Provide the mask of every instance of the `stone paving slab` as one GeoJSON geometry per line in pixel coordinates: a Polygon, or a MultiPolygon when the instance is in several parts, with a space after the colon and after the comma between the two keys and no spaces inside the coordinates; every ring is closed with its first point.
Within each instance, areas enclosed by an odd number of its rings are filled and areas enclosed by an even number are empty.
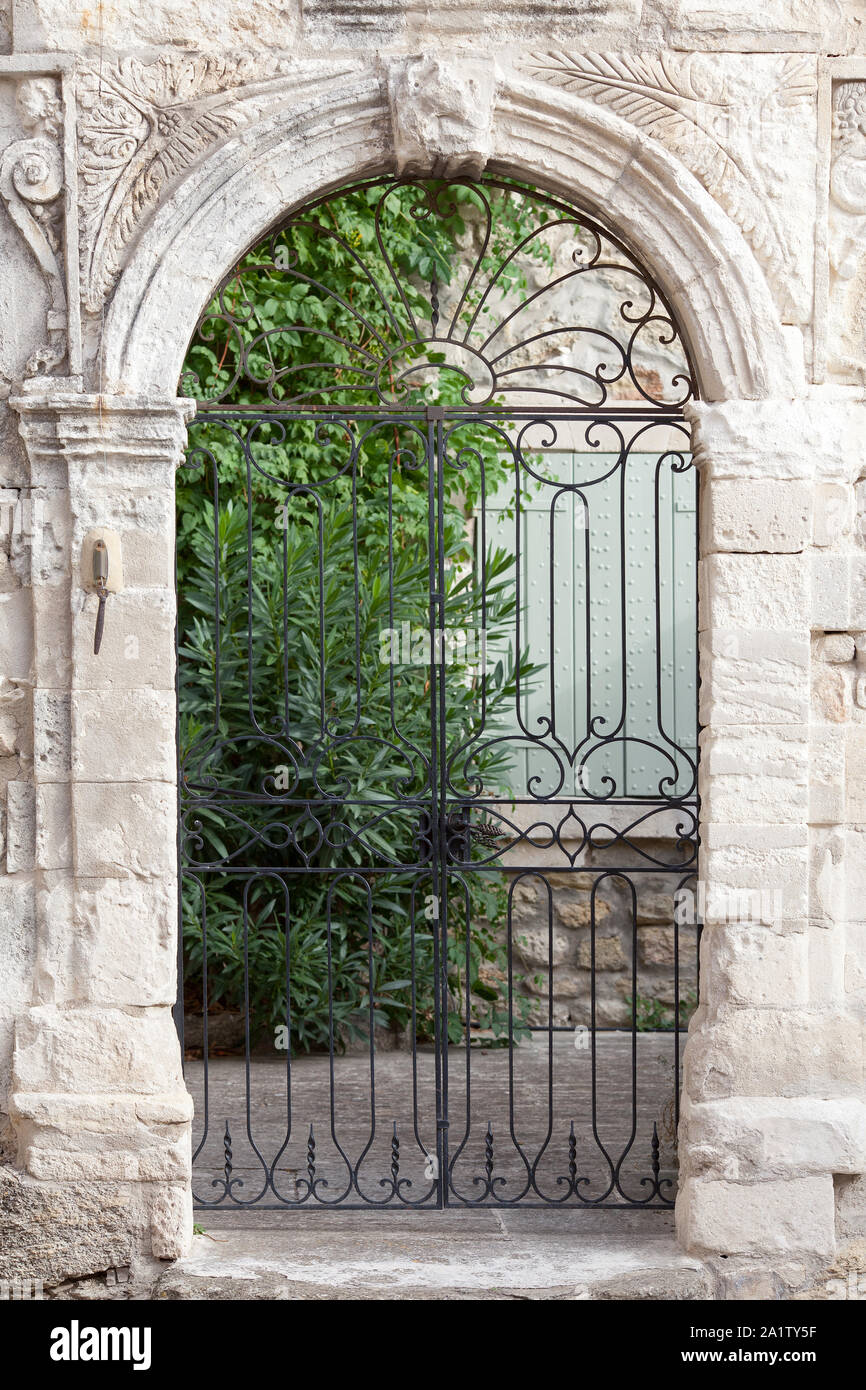
{"type": "MultiPolygon", "coordinates": [[[[701,1261],[684,1256],[675,1243],[673,1211],[572,1207],[447,1207],[442,1210],[338,1210],[223,1207],[196,1211],[196,1222],[207,1233],[196,1237],[193,1253],[159,1276],[153,1296],[172,1299],[346,1300],[665,1299],[712,1297],[713,1280],[701,1261]]],[[[248,1073],[243,1058],[211,1058],[209,1076],[210,1134],[197,1168],[196,1191],[206,1196],[222,1172],[224,1120],[231,1119],[233,1176],[245,1183],[235,1194],[245,1200],[261,1190],[262,1168],[246,1135],[249,1100],[249,1131],[266,1162],[271,1162],[286,1138],[286,1059],[253,1056],[248,1073]]],[[[542,1037],[516,1049],[512,1061],[517,1133],[529,1142],[542,1143],[549,1125],[556,1141],[564,1140],[574,1119],[582,1164],[600,1191],[606,1178],[592,1131],[591,1057],[575,1050],[571,1035],[555,1035],[552,1058],[542,1037]]],[[[361,1152],[369,1138],[372,1113],[377,1121],[367,1191],[376,1194],[376,1177],[387,1172],[394,1119],[402,1136],[401,1171],[415,1174],[410,1140],[413,1130],[411,1055],[376,1051],[375,1104],[371,1106],[369,1056],[353,1055],[335,1058],[336,1129],[347,1153],[361,1152]]],[[[318,1172],[330,1178],[329,1193],[340,1190],[341,1172],[328,1148],[330,1080],[327,1056],[309,1056],[292,1060],[292,1142],[278,1161],[278,1187],[289,1196],[294,1172],[303,1177],[304,1145],[311,1116],[316,1122],[318,1172]]],[[[626,1144],[632,1122],[631,1036],[605,1033],[598,1038],[596,1123],[611,1151],[626,1144]]],[[[638,1035],[635,1104],[638,1131],[644,1142],[671,1099],[671,1037],[638,1035]]],[[[493,1116],[496,1134],[508,1135],[509,1058],[506,1051],[478,1049],[470,1055],[473,1140],[493,1116]]],[[[465,1055],[450,1050],[452,1134],[462,1135],[466,1122],[465,1055]]],[[[418,1055],[420,1131],[435,1115],[432,1055],[418,1055]]],[[[202,1067],[194,1060],[187,1066],[187,1082],[196,1101],[198,1134],[203,1124],[202,1067]]],[[[498,1172],[517,1178],[507,1142],[497,1149],[498,1172]]],[[[636,1153],[630,1177],[637,1195],[648,1155],[636,1153]]],[[[665,1171],[675,1181],[675,1156],[668,1138],[661,1153],[665,1171]]],[[[553,1169],[548,1187],[557,1194],[553,1169]]]]}
{"type": "Polygon", "coordinates": [[[701,1261],[682,1254],[671,1235],[581,1235],[574,1223],[562,1220],[558,1231],[545,1213],[524,1213],[512,1229],[512,1213],[483,1213],[431,1213],[416,1220],[415,1228],[387,1229],[378,1221],[374,1230],[362,1214],[306,1222],[306,1228],[258,1224],[210,1227],[208,1235],[196,1237],[191,1255],[173,1265],[157,1282],[154,1297],[173,1299],[340,1300],[589,1299],[711,1299],[712,1281],[701,1261]]]}

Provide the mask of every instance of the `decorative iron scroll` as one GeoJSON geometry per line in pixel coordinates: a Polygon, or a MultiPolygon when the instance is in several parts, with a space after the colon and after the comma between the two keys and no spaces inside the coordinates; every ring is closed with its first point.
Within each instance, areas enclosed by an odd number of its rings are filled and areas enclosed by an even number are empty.
{"type": "Polygon", "coordinates": [[[337,196],[344,207],[358,200],[375,209],[375,241],[372,247],[352,238],[328,219],[334,198],[306,205],[279,227],[259,249],[255,262],[229,276],[201,319],[180,388],[205,404],[247,391],[250,404],[398,409],[419,399],[411,390],[420,387],[428,404],[437,399],[436,380],[448,375],[459,388],[455,404],[480,408],[520,404],[598,410],[616,404],[677,409],[695,393],[686,350],[662,291],[620,241],[573,204],[512,182],[491,177],[476,181],[389,180],[362,184],[337,196]],[[311,322],[301,313],[291,321],[267,325],[244,289],[251,277],[282,278],[329,296],[351,315],[351,331],[337,335],[326,321],[311,322]],[[442,264],[434,246],[410,268],[394,259],[395,224],[403,239],[423,239],[430,229],[460,219],[467,251],[459,266],[442,264]],[[303,250],[309,239],[328,245],[358,276],[352,302],[310,274],[303,250]],[[387,330],[378,329],[363,312],[368,302],[387,308],[387,330]],[[497,214],[506,202],[511,212],[509,237],[498,236],[497,214]],[[513,289],[519,274],[528,270],[530,285],[519,293],[513,289]],[[205,348],[220,343],[220,356],[207,364],[205,348]],[[310,348],[298,362],[299,345],[310,348]]]}
{"type": "Polygon", "coordinates": [[[677,894],[692,894],[697,867],[696,484],[683,404],[695,391],[686,351],[662,292],[621,243],[571,203],[499,178],[368,181],[299,209],[246,258],[201,316],[181,386],[199,402],[178,486],[179,837],[189,1016],[200,1014],[200,1034],[188,1036],[188,1081],[197,1100],[196,1201],[201,1207],[297,1209],[555,1205],[669,1208],[673,1204],[681,1036],[697,994],[698,921],[676,915],[677,894]],[[265,1047],[274,1028],[286,1036],[284,1058],[265,1047]],[[220,1033],[234,1008],[242,1041],[220,1033]],[[618,972],[616,997],[602,988],[602,971],[618,972]],[[664,975],[666,996],[642,997],[664,975]],[[400,1041],[387,1067],[380,1052],[400,1041]]]}

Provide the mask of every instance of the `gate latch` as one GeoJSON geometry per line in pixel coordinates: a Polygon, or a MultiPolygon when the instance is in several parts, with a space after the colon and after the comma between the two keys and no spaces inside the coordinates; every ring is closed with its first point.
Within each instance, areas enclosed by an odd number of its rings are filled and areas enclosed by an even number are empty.
{"type": "Polygon", "coordinates": [[[487,821],[472,822],[468,808],[450,812],[446,818],[446,843],[449,856],[467,862],[471,859],[471,840],[475,839],[482,844],[492,847],[503,837],[502,828],[493,822],[487,821]]]}

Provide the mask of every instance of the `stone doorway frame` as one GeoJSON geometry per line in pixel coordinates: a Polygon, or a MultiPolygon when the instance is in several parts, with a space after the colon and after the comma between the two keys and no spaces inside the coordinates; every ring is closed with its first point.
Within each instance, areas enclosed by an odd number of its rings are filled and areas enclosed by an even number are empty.
{"type": "MultiPolygon", "coordinates": [[[[102,332],[96,373],[90,381],[38,378],[14,400],[30,463],[32,495],[43,500],[50,542],[33,549],[34,787],[22,787],[15,833],[34,864],[37,957],[34,1002],[17,1017],[11,1109],[28,1203],[40,1212],[54,1192],[83,1214],[87,1253],[66,1252],[64,1274],[129,1262],[130,1250],[172,1259],[188,1250],[192,1225],[189,1179],[190,1113],[174,1026],[176,935],[173,589],[174,477],[192,404],[175,397],[187,341],[216,283],[260,235],[292,206],[360,177],[393,172],[504,173],[556,194],[572,191],[629,245],[662,285],[688,342],[703,399],[688,408],[701,478],[701,878],[707,886],[701,1000],[686,1047],[677,1219],[680,1242],[695,1254],[831,1257],[834,1246],[834,1175],[866,1170],[866,1134],[854,1020],[842,1011],[840,912],[817,924],[810,913],[809,698],[811,630],[848,628],[834,608],[833,556],[811,542],[829,528],[834,496],[857,477],[852,429],[843,405],[807,401],[804,376],[792,361],[763,274],[743,237],[719,206],[665,149],[610,112],[531,80],[496,81],[487,65],[419,59],[335,76],[322,65],[300,88],[260,102],[260,110],[177,181],[129,246],[102,332]],[[79,565],[84,536],[97,525],[120,535],[127,588],[109,602],[102,655],[92,656],[94,602],[81,588],[79,565]],[[779,890],[769,920],[730,921],[730,891],[779,890]]],[[[828,793],[816,823],[825,828],[843,817],[828,793]]]]}

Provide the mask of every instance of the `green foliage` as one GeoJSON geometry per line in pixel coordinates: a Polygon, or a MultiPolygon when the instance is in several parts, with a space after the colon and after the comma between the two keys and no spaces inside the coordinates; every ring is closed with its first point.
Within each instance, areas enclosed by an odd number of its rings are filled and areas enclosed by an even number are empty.
{"type": "MultiPolygon", "coordinates": [[[[638,993],[633,1001],[631,996],[627,997],[626,1002],[632,1010],[637,1031],[674,1031],[674,1007],[664,1004],[661,1000],[638,993]]],[[[697,1006],[697,997],[696,992],[689,990],[680,998],[676,1012],[678,1017],[678,1026],[680,1030],[687,1029],[691,1017],[697,1006]]]]}
{"type": "MultiPolygon", "coordinates": [[[[418,803],[396,812],[389,805],[399,796],[423,799],[424,763],[430,728],[430,701],[425,670],[397,668],[381,663],[379,633],[390,625],[392,602],[401,616],[420,624],[425,615],[427,560],[412,546],[395,553],[390,585],[380,563],[359,563],[356,588],[352,578],[352,517],[335,509],[326,516],[322,591],[327,618],[319,651],[319,592],[310,580],[318,561],[318,535],[303,525],[285,530],[280,564],[257,557],[253,587],[247,585],[247,508],[229,499],[218,514],[220,706],[213,726],[216,661],[213,537],[203,527],[190,535],[180,654],[180,736],[187,778],[200,786],[212,778],[222,792],[237,797],[274,789],[279,768],[292,779],[292,799],[335,797],[348,785],[353,801],[324,808],[318,824],[295,811],[293,823],[302,842],[316,843],[321,825],[327,837],[309,859],[317,873],[290,878],[288,901],[281,880],[267,867],[302,868],[298,850],[273,851],[261,840],[242,850],[249,826],[261,837],[290,813],[282,804],[232,806],[241,827],[218,806],[196,807],[199,861],[238,860],[258,872],[246,884],[247,937],[241,909],[246,876],[206,875],[209,999],[230,1008],[248,996],[251,1014],[261,1031],[285,1022],[286,920],[290,920],[292,1041],[311,1048],[328,1041],[328,949],[337,1034],[349,1038],[371,1022],[404,1027],[411,1018],[412,951],[420,994],[415,1003],[417,1032],[427,1037],[432,1027],[432,938],[417,907],[433,887],[409,874],[368,874],[371,863],[410,863],[417,859],[418,803]],[[249,733],[249,700],[260,730],[277,729],[285,718],[293,739],[249,733]],[[327,726],[337,737],[322,738],[320,680],[325,671],[327,726]],[[288,575],[302,577],[285,609],[282,565],[288,575]],[[391,712],[408,753],[390,733],[391,712]],[[377,801],[389,807],[378,824],[377,801]],[[357,867],[350,878],[335,874],[357,867]]],[[[463,749],[454,777],[481,775],[487,784],[503,785],[509,771],[502,743],[471,756],[483,683],[489,713],[484,741],[495,733],[496,708],[513,702],[517,675],[529,679],[531,666],[511,657],[469,682],[456,676],[449,684],[446,731],[449,749],[463,749]]],[[[481,1027],[507,1029],[497,997],[488,997],[481,975],[503,951],[489,928],[473,926],[467,973],[464,959],[465,929],[455,910],[449,956],[456,993],[461,993],[468,972],[481,1027]]],[[[498,551],[487,556],[487,630],[507,629],[515,611],[511,556],[498,551]]],[[[184,913],[188,985],[201,992],[203,953],[201,888],[192,875],[186,880],[184,913]]],[[[457,628],[478,623],[476,591],[455,566],[450,572],[447,610],[457,628]]],[[[502,892],[482,882],[472,886],[472,914],[501,915],[502,892]]]]}
{"type": "MultiPolygon", "coordinates": [[[[435,271],[440,289],[457,279],[455,292],[467,291],[459,319],[467,330],[477,312],[470,340],[481,341],[509,292],[525,288],[522,267],[527,259],[549,260],[550,253],[542,238],[521,258],[508,262],[509,253],[549,216],[518,190],[492,196],[491,242],[470,285],[459,280],[472,260],[458,246],[478,223],[481,202],[473,189],[432,184],[393,187],[376,217],[383,185],[351,190],[307,215],[300,215],[247,256],[207,312],[187,357],[183,383],[188,393],[238,406],[290,401],[314,408],[376,404],[375,378],[401,408],[462,404],[470,378],[445,363],[445,354],[416,339],[416,330],[430,331],[431,277],[435,271]],[[440,371],[399,376],[399,363],[392,355],[407,342],[405,368],[440,362],[440,371]],[[432,199],[433,215],[413,216],[425,195],[432,199]],[[485,282],[494,273],[497,291],[484,298],[485,282]]],[[[252,485],[257,502],[267,500],[295,515],[297,494],[287,496],[285,454],[291,450],[291,482],[295,486],[327,484],[330,497],[345,506],[352,505],[353,477],[345,468],[345,433],[310,420],[292,422],[288,440],[280,421],[256,429],[255,468],[227,432],[198,427],[197,443],[213,455],[224,491],[245,494],[252,485]]],[[[425,541],[428,515],[427,475],[415,430],[374,429],[360,450],[359,467],[364,526],[358,538],[363,549],[381,555],[388,527],[388,495],[395,504],[394,522],[404,543],[425,541]]],[[[491,496],[508,468],[492,432],[466,424],[452,438],[452,452],[462,451],[460,467],[447,470],[445,484],[450,523],[458,525],[484,491],[491,496]]],[[[188,470],[178,481],[179,581],[186,579],[186,536],[203,524],[204,495],[198,477],[188,470]]]]}
{"type": "MultiPolygon", "coordinates": [[[[347,468],[347,426],[309,418],[256,424],[254,441],[203,413],[191,430],[191,447],[178,489],[180,748],[189,787],[218,786],[221,795],[196,808],[196,860],[221,866],[184,877],[184,930],[187,1002],[249,1008],[254,1034],[270,1033],[288,1020],[292,1048],[324,1047],[331,1028],[344,1043],[376,1024],[432,1036],[434,921],[424,915],[433,888],[428,876],[399,869],[416,861],[431,720],[428,672],[382,662],[379,634],[402,623],[425,628],[429,620],[428,481],[422,442],[412,424],[355,425],[356,464],[347,468]],[[335,800],[309,813],[279,800],[288,785],[292,801],[335,800]],[[287,846],[279,830],[290,821],[298,844],[287,846]]],[[[380,190],[356,190],[293,222],[269,246],[249,253],[221,300],[243,323],[229,325],[216,300],[187,358],[202,395],[218,394],[234,406],[260,404],[264,389],[235,373],[242,341],[251,371],[278,401],[302,393],[343,406],[363,377],[364,353],[381,364],[413,314],[429,315],[429,278],[448,284],[476,195],[461,188],[443,214],[419,220],[411,214],[417,190],[398,189],[389,195],[390,216],[377,232],[374,210],[380,190]],[[372,281],[387,285],[388,257],[407,285],[405,300],[380,298],[372,281]]],[[[468,422],[455,430],[451,448],[461,465],[447,470],[444,514],[445,606],[451,630],[481,627],[479,568],[485,566],[485,628],[493,634],[514,630],[514,559],[504,552],[475,553],[467,522],[483,494],[495,490],[507,469],[493,433],[468,422]]],[[[496,926],[504,914],[504,890],[483,873],[471,874],[448,909],[449,1038],[460,1041],[467,1007],[471,1023],[501,1037],[520,1025],[527,1003],[505,999],[505,952],[496,926]]],[[[490,741],[535,668],[505,643],[492,672],[448,672],[445,734],[457,789],[468,793],[474,779],[505,794],[510,770],[504,744],[490,741]]],[[[501,259],[526,233],[529,208],[517,193],[499,198],[493,254],[501,259]]],[[[458,402],[466,379],[444,369],[433,382],[406,375],[402,403],[458,402]]],[[[468,318],[479,306],[481,290],[471,290],[462,312],[468,318]]],[[[510,267],[502,291],[519,286],[519,271],[510,267]]]]}

